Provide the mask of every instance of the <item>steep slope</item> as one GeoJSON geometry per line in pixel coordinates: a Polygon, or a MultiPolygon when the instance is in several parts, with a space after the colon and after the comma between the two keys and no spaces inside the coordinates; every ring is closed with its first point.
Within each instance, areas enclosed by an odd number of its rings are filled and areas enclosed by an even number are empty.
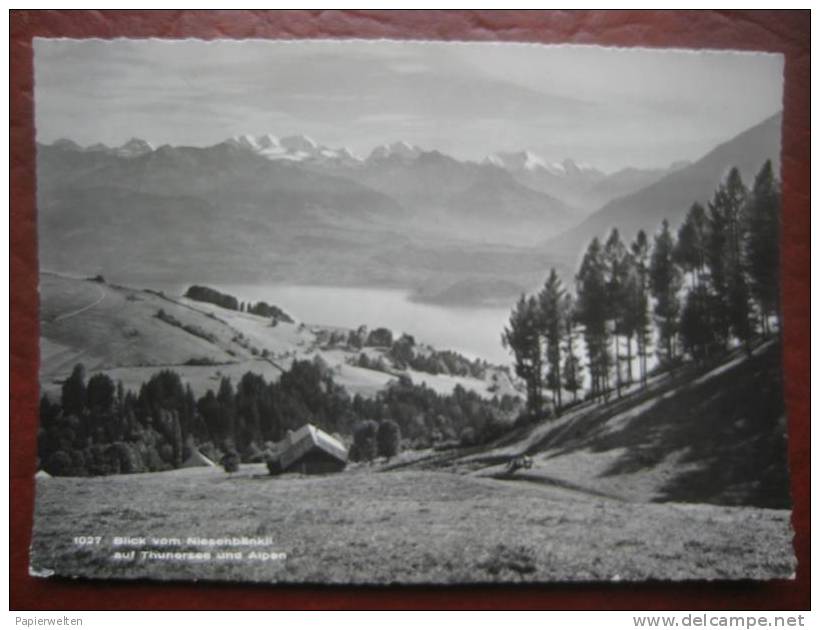
{"type": "Polygon", "coordinates": [[[706,203],[731,167],[737,167],[748,185],[766,160],[771,159],[776,172],[779,172],[782,114],[777,114],[716,148],[694,163],[670,174],[633,194],[613,200],[575,227],[547,241],[544,246],[555,258],[574,265],[591,239],[596,236],[603,237],[614,227],[618,228],[623,238],[630,239],[641,229],[653,234],[664,218],[677,226],[694,201],[706,203]]]}
{"type": "Polygon", "coordinates": [[[750,358],[741,349],[724,358],[722,362],[702,369],[691,365],[653,379],[646,391],[634,390],[621,399],[602,405],[584,404],[560,417],[514,433],[490,449],[446,461],[447,466],[457,465],[477,475],[512,479],[568,489],[585,494],[641,502],[686,502],[757,506],[782,509],[790,506],[786,437],[786,425],[781,366],[782,346],[775,339],[757,347],[750,358]],[[524,453],[533,457],[533,468],[509,476],[504,473],[509,458],[524,453]]]}

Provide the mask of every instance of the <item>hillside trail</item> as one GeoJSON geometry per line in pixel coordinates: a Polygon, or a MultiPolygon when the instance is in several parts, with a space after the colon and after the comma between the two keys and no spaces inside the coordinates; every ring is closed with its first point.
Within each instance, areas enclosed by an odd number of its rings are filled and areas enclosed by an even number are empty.
{"type": "MultiPolygon", "coordinates": [[[[591,444],[620,429],[658,404],[679,395],[683,388],[704,384],[751,358],[743,348],[736,348],[711,363],[703,365],[688,364],[650,378],[645,389],[636,384],[624,389],[621,397],[599,402],[584,402],[568,410],[560,418],[544,420],[533,425],[515,429],[488,445],[450,450],[436,453],[417,461],[392,467],[441,470],[492,480],[499,483],[525,485],[551,492],[555,490],[590,498],[632,502],[635,498],[628,492],[622,496],[617,487],[600,488],[592,486],[587,475],[572,476],[572,469],[560,468],[553,471],[547,463],[554,456],[585,452],[591,444]],[[506,468],[509,461],[523,455],[537,457],[535,469],[510,473],[506,468]]],[[[750,353],[754,356],[760,355],[773,345],[774,340],[767,340],[756,345],[750,353]]],[[[592,465],[589,459],[578,462],[582,467],[592,465]]]]}
{"type": "Polygon", "coordinates": [[[103,287],[100,283],[95,286],[99,293],[99,297],[95,301],[69,313],[65,313],[54,318],[51,322],[57,322],[69,319],[85,312],[93,308],[101,303],[106,298],[107,294],[103,287]]]}

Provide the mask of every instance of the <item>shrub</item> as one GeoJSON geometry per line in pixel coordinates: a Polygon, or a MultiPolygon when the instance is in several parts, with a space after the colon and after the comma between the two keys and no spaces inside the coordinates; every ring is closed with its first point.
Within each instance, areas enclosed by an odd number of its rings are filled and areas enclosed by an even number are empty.
{"type": "Polygon", "coordinates": [[[377,328],[371,331],[368,336],[365,345],[369,346],[384,347],[391,347],[393,343],[393,338],[392,333],[389,329],[381,327],[382,328],[377,328]]]}
{"type": "Polygon", "coordinates": [[[238,471],[239,469],[240,459],[238,453],[234,450],[229,450],[223,457],[221,462],[225,472],[230,474],[238,471]]]}
{"type": "Polygon", "coordinates": [[[475,430],[471,427],[467,427],[462,430],[459,440],[461,446],[465,447],[470,446],[474,446],[476,443],[476,434],[475,430]]]}
{"type": "Polygon", "coordinates": [[[391,420],[385,420],[378,426],[377,437],[378,454],[389,459],[399,453],[401,446],[401,433],[398,424],[391,420]]]}
{"type": "Polygon", "coordinates": [[[270,475],[277,475],[282,473],[283,471],[280,460],[277,453],[268,452],[265,459],[266,465],[270,475]]]}
{"type": "Polygon", "coordinates": [[[377,455],[377,440],[378,426],[376,422],[371,420],[365,420],[354,426],[353,433],[353,447],[351,450],[354,459],[358,461],[372,461],[377,455]]]}
{"type": "Polygon", "coordinates": [[[72,462],[70,457],[65,451],[59,450],[53,453],[46,462],[44,468],[48,473],[54,476],[70,475],[72,471],[72,462]]]}

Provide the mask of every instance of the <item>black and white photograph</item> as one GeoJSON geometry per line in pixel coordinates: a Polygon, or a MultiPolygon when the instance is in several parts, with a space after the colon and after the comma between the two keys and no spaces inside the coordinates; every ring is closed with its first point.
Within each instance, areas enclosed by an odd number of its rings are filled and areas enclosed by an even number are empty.
{"type": "Polygon", "coordinates": [[[33,43],[40,354],[36,492],[29,574],[39,577],[328,584],[442,584],[794,579],[795,572],[782,361],[781,272],[781,141],[784,57],[774,53],[511,43],[369,40],[37,39],[33,43]]]}

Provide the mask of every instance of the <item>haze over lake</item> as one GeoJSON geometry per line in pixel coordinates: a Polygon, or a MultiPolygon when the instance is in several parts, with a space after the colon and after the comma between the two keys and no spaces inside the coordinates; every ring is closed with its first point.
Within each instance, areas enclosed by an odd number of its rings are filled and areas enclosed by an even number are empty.
{"type": "MultiPolygon", "coordinates": [[[[501,346],[501,334],[509,316],[509,307],[456,307],[432,305],[411,300],[409,291],[390,289],[310,286],[258,285],[226,285],[214,284],[209,286],[234,296],[241,301],[264,301],[275,304],[299,321],[308,324],[345,327],[354,329],[363,324],[372,329],[381,326],[389,328],[397,335],[405,332],[414,336],[417,342],[429,344],[441,350],[454,350],[472,358],[482,358],[496,364],[508,364],[511,360],[509,353],[501,346]]],[[[173,285],[158,288],[174,294],[183,295],[188,286],[173,285]]]]}

